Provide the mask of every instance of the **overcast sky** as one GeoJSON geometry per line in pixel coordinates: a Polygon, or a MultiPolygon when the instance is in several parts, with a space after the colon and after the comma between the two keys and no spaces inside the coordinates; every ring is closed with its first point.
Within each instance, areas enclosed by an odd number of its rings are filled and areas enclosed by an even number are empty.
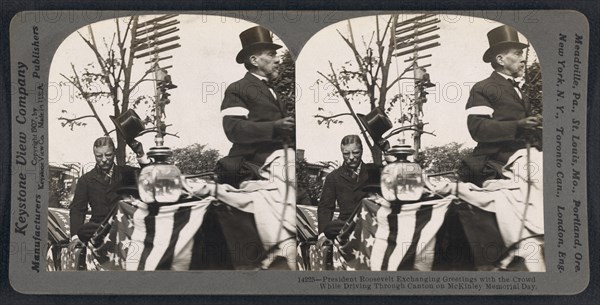
{"type": "MultiPolygon", "coordinates": [[[[222,96],[227,85],[241,78],[246,71],[242,65],[235,63],[235,57],[241,46],[238,36],[240,32],[255,25],[246,21],[219,16],[191,15],[179,15],[179,42],[183,47],[166,52],[174,57],[164,63],[174,67],[168,71],[178,88],[170,91],[171,104],[166,107],[166,124],[174,124],[167,131],[178,134],[181,138],[167,137],[164,143],[173,148],[182,147],[195,143],[206,144],[226,156],[231,145],[223,132],[219,113],[222,96]]],[[[428,101],[424,107],[426,131],[435,132],[436,136],[423,135],[422,142],[424,147],[449,143],[455,141],[470,146],[474,146],[466,128],[465,105],[471,85],[491,74],[491,67],[480,59],[488,46],[486,32],[500,25],[493,21],[464,16],[440,15],[439,33],[441,46],[424,52],[433,56],[419,63],[433,65],[427,69],[437,87],[429,90],[428,101]]],[[[348,34],[348,21],[343,21],[327,27],[312,37],[302,49],[296,60],[297,104],[297,148],[305,149],[308,161],[341,161],[339,142],[343,135],[358,132],[357,125],[346,116],[345,123],[328,128],[318,125],[314,116],[319,108],[325,109],[325,113],[348,112],[344,104],[337,102],[327,95],[332,90],[323,82],[315,84],[320,77],[316,71],[329,72],[329,60],[337,67],[354,57],[335,30],[348,34]]],[[[61,127],[57,118],[64,115],[62,109],[78,115],[91,114],[88,106],[81,100],[73,100],[70,86],[49,88],[49,158],[52,163],[77,162],[94,165],[91,146],[94,139],[102,135],[101,129],[95,120],[87,119],[88,126],[73,128],[61,127]]],[[[65,80],[59,74],[72,75],[71,62],[80,70],[90,63],[96,63],[93,54],[77,34],[73,33],[59,47],[52,62],[49,81],[52,85],[65,80]]],[[[357,42],[368,39],[376,26],[374,16],[351,19],[354,36],[357,42]]],[[[97,42],[102,44],[102,37],[112,37],[115,30],[114,20],[106,20],[92,25],[97,42]]],[[[111,113],[111,106],[107,104],[96,107],[108,129],[114,128],[108,117],[111,113]]],[[[399,82],[388,97],[399,91],[412,92],[413,80],[399,82]]],[[[145,82],[134,95],[154,95],[152,82],[145,82]]],[[[136,61],[134,69],[135,80],[148,68],[143,59],[136,61]]],[[[391,79],[407,66],[401,61],[392,61],[391,79]]],[[[154,145],[152,133],[139,138],[147,150],[154,145]]],[[[368,105],[364,103],[354,109],[360,113],[368,113],[368,105]]],[[[384,25],[390,16],[382,15],[379,24],[384,25]]],[[[413,15],[401,15],[399,20],[406,20],[413,15]]],[[[88,38],[88,30],[84,28],[79,31],[88,38]]],[[[140,21],[148,20],[154,16],[143,16],[140,21]]],[[[364,160],[370,161],[370,155],[367,151],[364,160]]],[[[275,36],[276,43],[285,44],[275,36]]],[[[140,117],[145,115],[144,110],[139,110],[140,117]]],[[[407,136],[407,143],[412,144],[412,140],[407,136]]],[[[394,138],[392,144],[398,143],[394,138]]]]}

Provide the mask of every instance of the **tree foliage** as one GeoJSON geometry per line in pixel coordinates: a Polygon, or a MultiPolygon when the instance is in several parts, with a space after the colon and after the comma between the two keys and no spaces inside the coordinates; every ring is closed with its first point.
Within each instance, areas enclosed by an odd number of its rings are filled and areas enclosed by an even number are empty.
{"type": "MultiPolygon", "coordinates": [[[[531,111],[530,115],[536,116],[542,120],[543,108],[542,97],[543,93],[542,88],[542,80],[541,67],[538,61],[534,61],[531,65],[527,66],[524,77],[525,81],[523,89],[524,94],[527,96],[531,106],[531,111]]],[[[542,129],[535,129],[533,130],[527,130],[523,132],[521,138],[519,140],[527,142],[540,149],[542,148],[542,129]]]]}
{"type": "MultiPolygon", "coordinates": [[[[273,81],[273,88],[278,94],[279,99],[283,100],[289,117],[295,117],[295,64],[290,52],[287,49],[281,56],[279,68],[279,76],[273,81]]],[[[295,133],[292,133],[290,140],[289,138],[290,143],[295,143],[295,133]]]]}
{"type": "Polygon", "coordinates": [[[542,114],[543,109],[542,98],[542,81],[541,68],[540,63],[536,61],[528,66],[524,77],[525,79],[525,86],[524,90],[531,104],[532,108],[532,115],[542,114]]]}
{"type": "Polygon", "coordinates": [[[541,67],[539,62],[535,61],[530,65],[527,68],[525,75],[525,85],[526,83],[525,91],[532,106],[532,114],[537,115],[541,115],[543,111],[543,106],[542,102],[543,92],[542,80],[541,67]]]}
{"type": "Polygon", "coordinates": [[[279,69],[279,74],[278,78],[274,82],[274,90],[278,93],[280,98],[284,101],[287,108],[288,114],[293,117],[295,116],[295,64],[290,52],[287,50],[282,54],[279,69]]]}
{"type": "Polygon", "coordinates": [[[172,162],[180,169],[183,174],[198,174],[206,172],[213,171],[217,161],[220,157],[218,150],[209,148],[206,144],[200,144],[196,143],[183,148],[178,148],[173,150],[172,162]]]}
{"type": "Polygon", "coordinates": [[[456,171],[459,169],[461,162],[466,156],[470,155],[473,149],[471,148],[463,148],[463,144],[452,142],[447,144],[439,146],[428,147],[420,151],[415,161],[426,171],[432,173],[437,173],[451,171],[456,171]]]}
{"type": "Polygon", "coordinates": [[[296,172],[297,196],[297,204],[305,204],[318,205],[318,201],[319,202],[323,184],[319,177],[310,177],[308,169],[308,163],[306,159],[297,157],[295,165],[296,172]]]}
{"type": "Polygon", "coordinates": [[[49,198],[48,205],[51,207],[62,207],[60,202],[66,202],[69,198],[70,193],[65,185],[64,178],[58,176],[54,176],[49,179],[49,198]]]}

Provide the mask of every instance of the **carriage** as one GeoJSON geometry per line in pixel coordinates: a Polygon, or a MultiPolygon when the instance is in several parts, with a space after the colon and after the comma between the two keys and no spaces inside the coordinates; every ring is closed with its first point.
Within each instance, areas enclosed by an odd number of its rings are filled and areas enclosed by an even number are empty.
{"type": "MultiPolygon", "coordinates": [[[[49,207],[48,270],[178,270],[203,269],[370,270],[417,270],[424,271],[447,270],[512,270],[545,271],[542,179],[533,179],[527,165],[532,162],[541,162],[542,153],[534,149],[518,151],[504,168],[507,179],[489,181],[482,187],[454,180],[424,175],[420,199],[411,201],[398,200],[401,179],[395,179],[393,197],[384,197],[384,191],[371,193],[361,201],[338,235],[331,243],[322,244],[317,243],[316,207],[294,204],[295,189],[288,176],[264,171],[272,180],[249,181],[239,189],[214,183],[198,177],[186,177],[183,181],[182,192],[177,202],[163,205],[147,204],[137,196],[125,195],[115,206],[115,211],[105,221],[84,249],[68,249],[68,210],[49,207]]],[[[274,155],[271,161],[284,157],[280,152],[274,155]]]]}

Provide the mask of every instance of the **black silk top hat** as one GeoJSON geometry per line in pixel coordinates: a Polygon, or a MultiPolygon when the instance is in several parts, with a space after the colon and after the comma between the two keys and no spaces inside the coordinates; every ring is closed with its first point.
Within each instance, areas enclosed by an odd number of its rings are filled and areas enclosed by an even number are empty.
{"type": "Polygon", "coordinates": [[[243,63],[246,57],[253,52],[260,49],[271,49],[275,50],[281,48],[281,46],[273,43],[270,31],[265,28],[260,26],[256,26],[248,29],[244,31],[239,35],[242,45],[242,50],[240,50],[236,57],[236,63],[243,63]]]}
{"type": "Polygon", "coordinates": [[[117,132],[119,132],[127,142],[131,141],[136,137],[145,129],[142,121],[135,111],[132,109],[128,109],[117,117],[113,116],[109,116],[113,122],[116,128],[117,132]]]}
{"type": "Polygon", "coordinates": [[[380,142],[381,138],[384,133],[392,128],[392,123],[388,116],[380,108],[376,107],[375,109],[370,112],[366,115],[358,114],[357,115],[359,119],[370,135],[375,142],[380,142]]]}
{"type": "Polygon", "coordinates": [[[518,37],[518,32],[514,28],[504,25],[493,29],[487,33],[487,35],[490,47],[486,51],[483,56],[483,61],[487,63],[491,62],[494,56],[500,51],[512,47],[520,49],[527,47],[527,44],[521,43],[518,37]]]}

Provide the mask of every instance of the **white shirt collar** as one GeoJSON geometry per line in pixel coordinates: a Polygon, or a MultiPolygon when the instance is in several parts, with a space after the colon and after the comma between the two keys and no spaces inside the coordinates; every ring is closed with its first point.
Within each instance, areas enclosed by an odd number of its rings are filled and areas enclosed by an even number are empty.
{"type": "MultiPolygon", "coordinates": [[[[361,161],[357,168],[355,169],[357,170],[352,169],[348,167],[347,167],[350,171],[354,173],[358,176],[360,173],[362,166],[363,162],[361,161]]],[[[347,165],[348,164],[344,165],[347,166],[347,165]]]]}
{"type": "Polygon", "coordinates": [[[267,81],[269,81],[267,77],[263,76],[250,72],[250,73],[256,77],[261,80],[269,82],[267,81]]]}
{"type": "Polygon", "coordinates": [[[264,82],[269,88],[269,90],[274,98],[277,99],[277,95],[272,87],[268,85],[269,81],[270,80],[266,77],[250,72],[250,73],[256,77],[260,80],[264,82]]]}
{"type": "Polygon", "coordinates": [[[97,166],[99,172],[110,179],[112,179],[113,174],[115,165],[114,162],[108,172],[109,173],[105,172],[97,166]]]}
{"type": "Polygon", "coordinates": [[[509,75],[507,75],[501,72],[495,72],[497,73],[503,77],[508,80],[513,81],[513,80],[518,83],[519,88],[521,88],[522,87],[524,83],[524,79],[523,77],[519,77],[515,78],[509,75]]]}

